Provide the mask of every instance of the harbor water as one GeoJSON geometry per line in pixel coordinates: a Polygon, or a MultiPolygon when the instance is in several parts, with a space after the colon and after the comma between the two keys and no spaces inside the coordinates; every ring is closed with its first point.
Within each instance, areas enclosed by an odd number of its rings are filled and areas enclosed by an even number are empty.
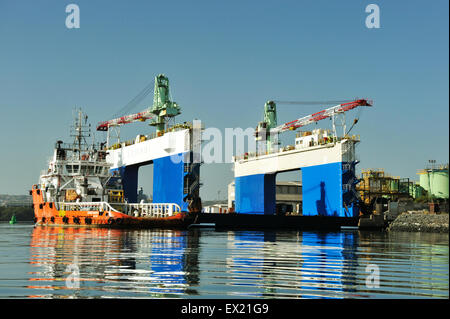
{"type": "Polygon", "coordinates": [[[449,298],[449,234],[372,232],[352,231],[331,232],[293,231],[234,231],[207,229],[177,230],[130,230],[38,227],[25,223],[10,224],[3,222],[0,226],[0,298],[214,298],[218,299],[267,298],[449,298]]]}

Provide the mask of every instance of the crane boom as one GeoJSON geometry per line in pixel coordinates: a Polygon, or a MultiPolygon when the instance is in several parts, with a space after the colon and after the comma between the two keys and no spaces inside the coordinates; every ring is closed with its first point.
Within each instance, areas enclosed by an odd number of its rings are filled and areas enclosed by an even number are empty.
{"type": "Polygon", "coordinates": [[[372,106],[372,103],[365,99],[359,99],[347,103],[343,103],[326,109],[318,112],[298,119],[290,122],[285,123],[274,128],[270,130],[273,133],[280,133],[289,130],[294,130],[298,128],[309,124],[314,123],[327,118],[336,114],[343,113],[359,106],[372,106]]]}
{"type": "Polygon", "coordinates": [[[151,110],[144,110],[144,111],[134,114],[128,115],[118,118],[98,123],[97,127],[97,131],[108,131],[109,127],[114,126],[123,125],[121,124],[126,124],[138,121],[144,121],[148,119],[152,119],[156,116],[149,111],[151,110]]]}
{"type": "MultiPolygon", "coordinates": [[[[160,74],[155,77],[154,84],[154,98],[153,105],[144,111],[134,114],[124,116],[110,120],[98,123],[97,128],[98,131],[108,131],[110,127],[140,121],[145,121],[148,119],[153,119],[150,125],[156,126],[158,133],[163,131],[167,120],[182,113],[177,103],[170,100],[169,87],[169,80],[165,75],[160,74]]],[[[137,103],[149,93],[149,86],[147,86],[140,94],[129,103],[132,105],[137,103]]]]}

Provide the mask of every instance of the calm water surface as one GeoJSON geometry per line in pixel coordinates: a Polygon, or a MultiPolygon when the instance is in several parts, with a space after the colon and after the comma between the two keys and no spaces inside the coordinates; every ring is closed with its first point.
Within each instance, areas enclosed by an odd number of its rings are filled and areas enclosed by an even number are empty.
{"type": "MultiPolygon", "coordinates": [[[[3,222],[0,226],[0,298],[225,298],[449,298],[449,234],[360,232],[356,231],[331,232],[271,231],[234,231],[196,230],[184,231],[162,230],[125,230],[35,227],[31,224],[10,225],[3,222]],[[379,269],[379,287],[366,286],[368,276],[377,274],[369,269],[379,269]]],[[[372,285],[377,283],[369,278],[368,284],[372,285]]]]}

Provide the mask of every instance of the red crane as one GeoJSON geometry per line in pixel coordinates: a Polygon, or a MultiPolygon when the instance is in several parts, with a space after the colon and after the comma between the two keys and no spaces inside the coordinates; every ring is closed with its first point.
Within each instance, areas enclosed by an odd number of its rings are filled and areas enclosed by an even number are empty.
{"type": "Polygon", "coordinates": [[[98,123],[97,127],[97,131],[108,131],[109,127],[114,126],[131,123],[133,122],[140,121],[142,122],[155,117],[156,116],[149,111],[151,110],[147,110],[134,114],[124,116],[114,119],[98,123]]]}
{"type": "MultiPolygon", "coordinates": [[[[359,106],[372,106],[372,102],[365,99],[360,99],[349,102],[340,104],[326,109],[304,117],[298,119],[290,122],[285,123],[274,128],[269,131],[276,133],[280,133],[289,130],[294,130],[301,127],[330,117],[334,115],[343,113],[359,106]]],[[[284,102],[291,104],[305,104],[302,102],[284,102]]],[[[276,102],[279,103],[284,103],[282,102],[276,102]]]]}

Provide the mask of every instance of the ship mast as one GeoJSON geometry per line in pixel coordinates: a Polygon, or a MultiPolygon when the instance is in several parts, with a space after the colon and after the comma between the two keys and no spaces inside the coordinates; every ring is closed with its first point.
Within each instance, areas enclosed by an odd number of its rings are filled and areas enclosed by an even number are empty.
{"type": "Polygon", "coordinates": [[[84,150],[84,151],[88,151],[88,149],[86,139],[86,133],[89,137],[90,135],[90,123],[88,128],[86,129],[85,130],[85,125],[83,125],[83,119],[85,123],[86,124],[88,117],[87,115],[83,113],[80,108],[80,110],[78,110],[78,114],[75,118],[75,124],[73,128],[75,132],[71,136],[75,137],[74,138],[73,149],[74,152],[78,152],[78,160],[81,160],[81,152],[84,150]],[[86,148],[85,149],[82,148],[85,144],[86,148]]]}

